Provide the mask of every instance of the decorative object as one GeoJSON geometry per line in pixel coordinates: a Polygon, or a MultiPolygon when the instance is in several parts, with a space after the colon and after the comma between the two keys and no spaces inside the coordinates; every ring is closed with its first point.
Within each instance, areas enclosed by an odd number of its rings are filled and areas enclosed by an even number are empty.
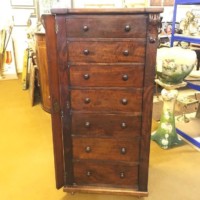
{"type": "Polygon", "coordinates": [[[11,4],[11,6],[15,6],[18,7],[16,6],[23,7],[33,7],[35,3],[35,0],[10,0],[11,4]]]}
{"type": "Polygon", "coordinates": [[[199,25],[195,15],[192,11],[188,11],[186,14],[185,20],[184,18],[180,23],[180,25],[179,29],[183,31],[181,32],[185,35],[197,36],[200,35],[200,30],[199,32],[200,25],[199,25]]]}
{"type": "Polygon", "coordinates": [[[160,92],[163,100],[163,108],[159,126],[157,131],[152,134],[152,140],[156,141],[161,148],[166,149],[182,144],[182,141],[178,137],[175,127],[174,107],[178,94],[178,90],[176,89],[186,86],[186,82],[183,81],[186,76],[191,72],[196,63],[196,52],[188,49],[183,49],[180,47],[175,47],[171,48],[164,48],[158,49],[156,72],[157,70],[158,79],[155,80],[157,84],[161,85],[164,89],[160,92]]]}
{"type": "Polygon", "coordinates": [[[157,63],[156,72],[158,77],[161,82],[168,84],[174,85],[182,83],[184,78],[189,74],[197,63],[196,57],[196,53],[192,50],[188,49],[184,49],[180,47],[174,47],[172,48],[160,48],[158,51],[157,63]]]}

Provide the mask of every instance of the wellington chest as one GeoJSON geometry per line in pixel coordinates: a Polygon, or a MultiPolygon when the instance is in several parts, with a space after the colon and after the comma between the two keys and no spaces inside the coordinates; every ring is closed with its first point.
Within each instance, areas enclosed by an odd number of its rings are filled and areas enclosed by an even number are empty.
{"type": "Polygon", "coordinates": [[[137,9],[53,9],[51,15],[44,15],[44,21],[45,25],[49,72],[49,81],[52,106],[52,122],[56,178],[57,188],[63,187],[65,192],[82,192],[122,194],[144,196],[148,195],[148,175],[150,140],[152,106],[154,82],[155,62],[157,43],[157,34],[159,19],[159,14],[163,10],[159,8],[139,8],[137,9]]]}

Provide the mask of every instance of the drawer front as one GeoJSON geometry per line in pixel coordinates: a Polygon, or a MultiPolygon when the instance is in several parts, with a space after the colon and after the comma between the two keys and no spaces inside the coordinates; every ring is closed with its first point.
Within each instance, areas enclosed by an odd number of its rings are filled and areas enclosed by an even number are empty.
{"type": "Polygon", "coordinates": [[[72,138],[73,150],[73,158],[76,159],[93,159],[115,161],[119,160],[121,161],[138,162],[139,158],[139,137],[126,139],[121,139],[123,138],[117,139],[106,138],[78,137],[74,137],[72,138]]]}
{"type": "Polygon", "coordinates": [[[70,66],[70,80],[71,86],[90,86],[111,87],[140,87],[140,89],[143,85],[143,77],[144,65],[140,64],[136,64],[138,65],[120,66],[117,65],[113,66],[105,65],[107,66],[95,65],[74,65],[70,66]]]}
{"type": "Polygon", "coordinates": [[[137,15],[139,16],[109,16],[87,17],[70,17],[66,19],[66,27],[74,27],[72,28],[66,28],[67,36],[68,37],[92,38],[114,38],[112,37],[119,38],[142,38],[146,37],[146,22],[147,18],[146,17],[142,15],[137,15]]]}
{"type": "Polygon", "coordinates": [[[141,112],[142,108],[142,90],[136,89],[138,90],[110,90],[102,89],[94,90],[96,89],[93,89],[89,90],[72,90],[71,93],[71,106],[72,110],[77,110],[98,111],[115,111],[134,112],[141,112]]]}
{"type": "Polygon", "coordinates": [[[96,162],[86,161],[76,161],[73,163],[74,167],[74,180],[75,184],[80,185],[94,185],[98,184],[107,185],[107,184],[115,186],[128,187],[137,187],[138,185],[138,166],[136,165],[128,165],[117,163],[117,164],[101,162],[100,163],[96,162]]]}
{"type": "Polygon", "coordinates": [[[136,39],[138,40],[122,41],[83,41],[73,41],[75,42],[69,41],[68,44],[68,48],[69,62],[74,63],[82,62],[91,63],[108,63],[125,62],[125,63],[129,62],[144,63],[145,55],[145,40],[141,39],[136,39]]]}
{"type": "Polygon", "coordinates": [[[89,113],[91,114],[85,113],[72,113],[72,132],[71,130],[72,135],[80,135],[95,136],[116,137],[131,137],[138,136],[140,135],[141,123],[141,116],[137,116],[125,114],[95,114],[89,113]]]}

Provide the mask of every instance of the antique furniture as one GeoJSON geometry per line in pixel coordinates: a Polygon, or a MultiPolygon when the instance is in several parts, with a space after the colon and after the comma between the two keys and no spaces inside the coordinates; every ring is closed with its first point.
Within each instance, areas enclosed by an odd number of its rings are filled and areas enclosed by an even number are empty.
{"type": "Polygon", "coordinates": [[[157,27],[159,20],[159,14],[163,8],[140,8],[136,9],[51,9],[52,15],[44,15],[48,56],[50,90],[52,105],[52,122],[57,188],[64,187],[64,191],[73,192],[112,193],[142,196],[147,195],[148,173],[153,91],[154,87],[155,63],[157,40],[157,27]]]}
{"type": "Polygon", "coordinates": [[[41,102],[42,108],[46,111],[50,113],[51,111],[50,93],[49,88],[48,68],[47,60],[46,45],[45,33],[37,32],[35,33],[36,49],[36,55],[37,63],[39,74],[39,82],[40,88],[41,102]]]}

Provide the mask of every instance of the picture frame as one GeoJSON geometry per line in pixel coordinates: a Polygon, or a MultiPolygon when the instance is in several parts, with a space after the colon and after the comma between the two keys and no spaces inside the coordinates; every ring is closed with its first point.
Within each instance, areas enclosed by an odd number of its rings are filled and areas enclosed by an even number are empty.
{"type": "Polygon", "coordinates": [[[34,7],[35,5],[35,0],[10,0],[10,3],[12,7],[34,7]]]}
{"type": "Polygon", "coordinates": [[[36,16],[36,12],[35,8],[13,8],[15,9],[11,9],[13,10],[13,14],[14,26],[27,26],[28,19],[32,16],[36,16]]]}

